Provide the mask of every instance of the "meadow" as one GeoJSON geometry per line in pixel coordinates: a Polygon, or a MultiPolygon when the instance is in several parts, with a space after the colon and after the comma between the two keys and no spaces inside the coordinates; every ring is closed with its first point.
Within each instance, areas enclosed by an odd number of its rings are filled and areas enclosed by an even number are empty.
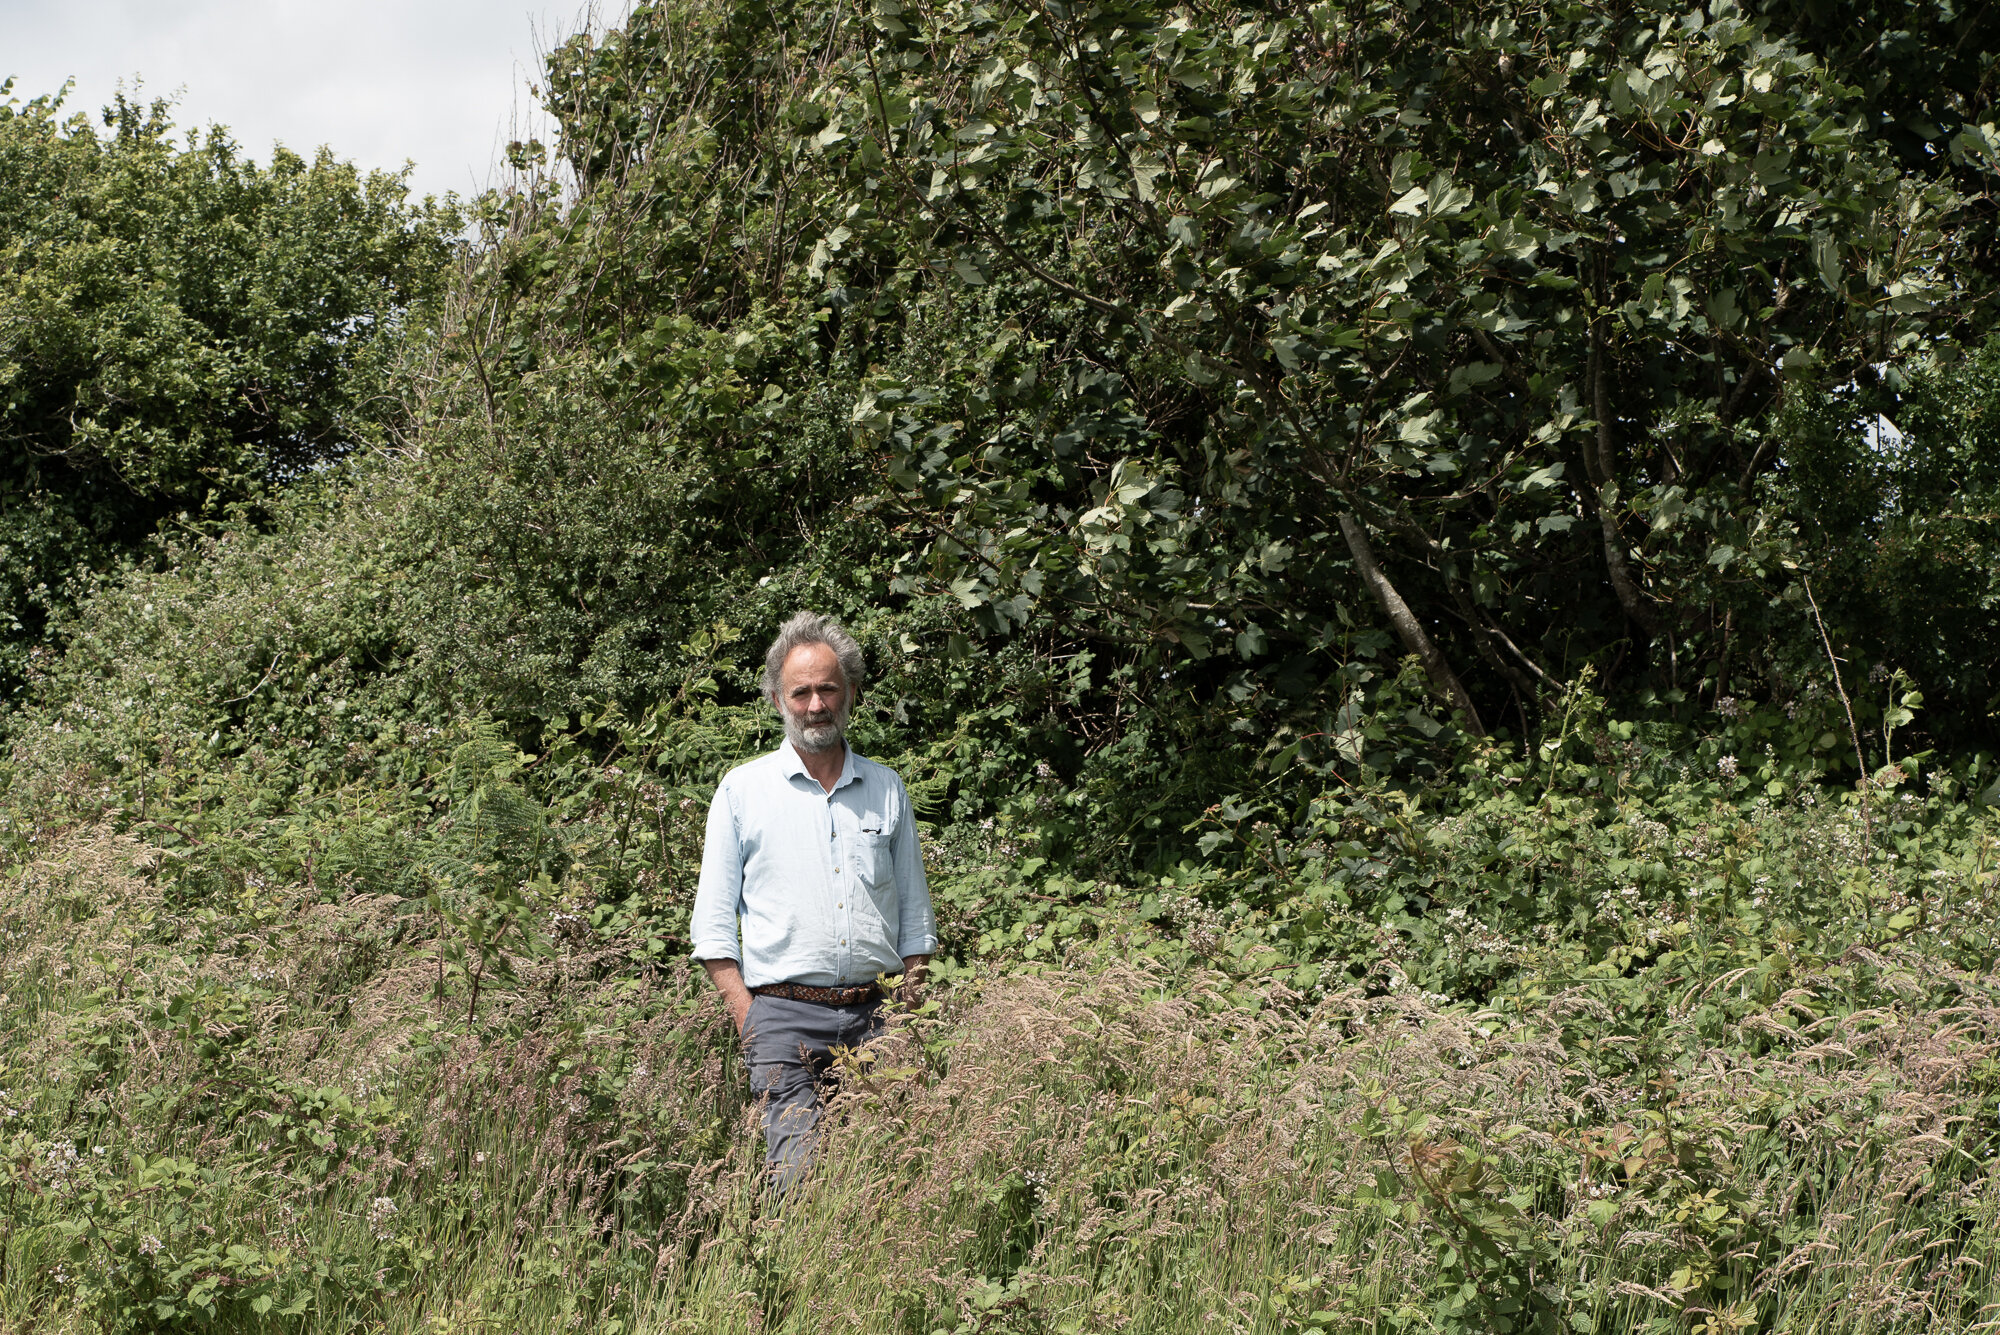
{"type": "Polygon", "coordinates": [[[689,962],[652,951],[686,893],[661,891],[655,918],[613,925],[565,889],[604,875],[635,804],[664,836],[640,856],[665,872],[698,853],[680,801],[637,764],[568,771],[593,791],[567,815],[477,733],[441,741],[401,814],[350,790],[292,847],[290,876],[245,856],[278,840],[215,815],[171,848],[96,824],[39,830],[10,874],[4,955],[7,1168],[1,1289],[6,1329],[1140,1331],[1983,1330],[1995,1322],[2000,1004],[1991,970],[2000,827],[1990,807],[1884,792],[1872,813],[1806,786],[1788,801],[1679,775],[1643,804],[1590,791],[1488,756],[1485,797],[1435,817],[1388,789],[1325,806],[1308,838],[1266,839],[1261,877],[1186,874],[1132,886],[1023,876],[989,830],[934,840],[930,860],[949,941],[939,979],[847,1070],[823,1156],[803,1192],[779,1208],[761,1186],[761,1143],[723,1011],[689,962]],[[382,888],[344,839],[399,843],[421,870],[572,850],[565,882],[516,877],[420,895],[382,888]],[[481,787],[451,787],[471,759],[490,763],[481,787]]]}

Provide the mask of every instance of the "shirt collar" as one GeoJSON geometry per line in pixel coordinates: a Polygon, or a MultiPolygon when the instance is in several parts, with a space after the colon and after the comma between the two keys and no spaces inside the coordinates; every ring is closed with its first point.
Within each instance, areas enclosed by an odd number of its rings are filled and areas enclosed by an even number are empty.
{"type": "MultiPolygon", "coordinates": [[[[778,750],[782,774],[788,779],[800,776],[811,777],[802,758],[789,738],[780,743],[778,750]]],[[[837,791],[850,783],[858,781],[855,750],[851,742],[845,742],[843,765],[832,791],[837,791]]]]}

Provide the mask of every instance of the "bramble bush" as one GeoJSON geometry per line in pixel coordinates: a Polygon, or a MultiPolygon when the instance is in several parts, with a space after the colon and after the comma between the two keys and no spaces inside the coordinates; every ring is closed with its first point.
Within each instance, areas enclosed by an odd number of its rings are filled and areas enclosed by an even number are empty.
{"type": "MultiPolygon", "coordinates": [[[[674,705],[633,721],[606,710],[534,756],[472,719],[401,753],[398,765],[280,805],[222,801],[218,784],[149,790],[144,841],[88,825],[29,825],[5,927],[11,1194],[2,1253],[24,1300],[137,1326],[328,1329],[416,1321],[417,1302],[536,1327],[577,1316],[642,1330],[694,1319],[774,1325],[1046,1330],[1123,1318],[1172,1329],[1218,1309],[1265,1330],[1739,1329],[1830,1318],[1838,1275],[1875,1274],[1869,1330],[1923,1319],[1976,1325],[1990,1248],[2000,1019],[1990,985],[2000,833],[1979,767],[1844,792],[1817,775],[1816,734],[1790,751],[1756,713],[1713,718],[1702,732],[1620,722],[1580,683],[1561,732],[1525,758],[1503,743],[1463,741],[1452,792],[1412,791],[1361,768],[1290,821],[1248,796],[1207,813],[1210,857],[1153,877],[1083,879],[1034,853],[1033,825],[963,823],[934,841],[932,870],[948,940],[937,992],[903,1020],[898,1045],[856,1071],[816,1195],[772,1233],[756,1204],[754,1143],[721,1017],[680,958],[705,772],[769,741],[770,721],[714,704],[698,675],[674,705]],[[871,1265],[833,1275],[816,1252],[860,1219],[871,1265]],[[492,820],[495,791],[521,819],[492,820]]],[[[88,783],[74,791],[101,820],[138,822],[88,783]]]]}

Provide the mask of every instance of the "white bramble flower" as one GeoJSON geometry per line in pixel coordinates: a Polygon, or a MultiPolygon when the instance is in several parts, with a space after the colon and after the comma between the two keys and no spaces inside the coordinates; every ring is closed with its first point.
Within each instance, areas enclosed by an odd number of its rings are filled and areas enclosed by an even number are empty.
{"type": "Polygon", "coordinates": [[[367,1220],[371,1230],[378,1240],[386,1240],[393,1236],[394,1229],[389,1226],[389,1221],[399,1212],[395,1202],[390,1197],[376,1197],[367,1213],[367,1220]]]}
{"type": "Polygon", "coordinates": [[[71,1175],[79,1168],[81,1160],[72,1142],[67,1140],[49,1142],[42,1150],[43,1169],[52,1188],[62,1192],[71,1188],[71,1175]]]}
{"type": "Polygon", "coordinates": [[[1721,758],[1717,763],[1717,768],[1724,779],[1733,779],[1737,776],[1739,768],[1737,758],[1732,755],[1728,755],[1721,758]]]}

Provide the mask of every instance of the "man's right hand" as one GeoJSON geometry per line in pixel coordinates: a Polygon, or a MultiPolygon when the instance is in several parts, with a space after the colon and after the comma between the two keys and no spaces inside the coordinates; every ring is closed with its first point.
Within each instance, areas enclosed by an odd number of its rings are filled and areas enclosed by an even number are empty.
{"type": "Polygon", "coordinates": [[[733,959],[724,958],[701,961],[711,980],[722,995],[739,1036],[744,1032],[753,998],[743,980],[738,962],[733,959]]]}

